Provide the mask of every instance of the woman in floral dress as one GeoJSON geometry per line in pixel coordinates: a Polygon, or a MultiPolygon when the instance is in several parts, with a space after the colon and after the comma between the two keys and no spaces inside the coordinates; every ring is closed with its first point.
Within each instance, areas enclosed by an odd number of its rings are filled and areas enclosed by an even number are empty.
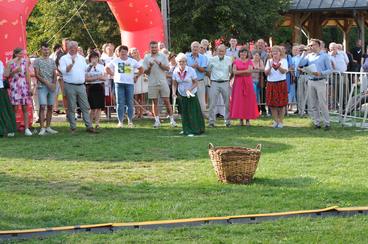
{"type": "Polygon", "coordinates": [[[20,48],[15,48],[13,52],[13,59],[8,62],[7,65],[4,76],[9,78],[10,84],[10,101],[13,106],[15,114],[17,113],[17,109],[19,105],[21,105],[23,113],[25,131],[24,132],[26,136],[31,136],[32,132],[29,130],[29,126],[27,106],[32,103],[32,97],[30,80],[29,67],[28,61],[24,57],[24,50],[20,48]]]}

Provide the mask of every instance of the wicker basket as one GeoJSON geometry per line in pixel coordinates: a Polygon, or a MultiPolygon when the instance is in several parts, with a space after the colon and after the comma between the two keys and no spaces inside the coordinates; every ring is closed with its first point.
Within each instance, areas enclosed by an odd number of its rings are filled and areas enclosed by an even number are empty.
{"type": "Polygon", "coordinates": [[[261,144],[257,145],[256,149],[245,148],[241,147],[215,147],[211,142],[209,145],[209,155],[219,180],[225,183],[229,183],[248,184],[251,182],[257,168],[259,159],[261,154],[261,144]]]}

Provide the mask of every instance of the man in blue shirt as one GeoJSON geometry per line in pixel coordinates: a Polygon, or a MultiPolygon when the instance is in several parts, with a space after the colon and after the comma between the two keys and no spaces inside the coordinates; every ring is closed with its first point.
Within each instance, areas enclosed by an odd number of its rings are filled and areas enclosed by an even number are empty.
{"type": "Polygon", "coordinates": [[[320,123],[320,113],[321,111],[324,122],[324,126],[325,130],[330,130],[330,121],[328,107],[327,103],[326,86],[327,81],[326,77],[332,73],[332,69],[330,59],[327,53],[321,51],[321,44],[320,40],[316,39],[311,39],[308,46],[310,49],[310,53],[303,52],[302,57],[299,63],[299,67],[314,66],[312,71],[309,76],[308,86],[308,90],[311,108],[311,116],[313,120],[314,125],[317,129],[321,128],[320,123]]]}
{"type": "Polygon", "coordinates": [[[203,55],[199,53],[200,47],[200,43],[196,41],[191,44],[191,50],[192,52],[187,54],[187,65],[193,68],[196,72],[198,84],[197,90],[197,94],[201,108],[202,112],[203,115],[206,110],[206,102],[205,97],[206,93],[205,82],[204,80],[206,72],[207,64],[208,60],[207,60],[206,56],[203,55]]]}

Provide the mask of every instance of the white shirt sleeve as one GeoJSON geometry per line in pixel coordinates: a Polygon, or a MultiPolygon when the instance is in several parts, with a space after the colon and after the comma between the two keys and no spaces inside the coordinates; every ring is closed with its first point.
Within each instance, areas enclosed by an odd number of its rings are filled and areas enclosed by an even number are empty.
{"type": "Polygon", "coordinates": [[[104,67],[102,64],[98,64],[98,71],[102,73],[103,74],[105,74],[104,67]]]}
{"type": "Polygon", "coordinates": [[[213,67],[213,62],[215,57],[212,57],[208,59],[208,66],[207,67],[209,71],[211,71],[213,67]]]}
{"type": "Polygon", "coordinates": [[[169,66],[169,62],[167,57],[165,56],[167,55],[163,55],[163,62],[162,62],[165,66],[169,66]]]}
{"type": "Polygon", "coordinates": [[[140,69],[138,68],[142,67],[141,62],[139,62],[133,59],[133,67],[136,69],[140,69]]]}
{"type": "Polygon", "coordinates": [[[68,64],[67,65],[66,55],[64,55],[64,56],[60,58],[59,65],[59,69],[62,74],[65,74],[66,73],[66,69],[68,64]]]}
{"type": "Polygon", "coordinates": [[[282,59],[281,62],[281,67],[284,69],[288,70],[288,63],[286,59],[282,59]]]}
{"type": "Polygon", "coordinates": [[[345,62],[348,66],[349,62],[349,59],[346,53],[344,51],[343,53],[345,62]]]}
{"type": "Polygon", "coordinates": [[[115,60],[112,60],[111,62],[107,64],[107,67],[111,69],[111,71],[115,72],[115,60]]]}
{"type": "Polygon", "coordinates": [[[172,77],[172,80],[178,81],[179,79],[178,78],[178,74],[176,70],[177,69],[174,69],[172,77]]]}
{"type": "Polygon", "coordinates": [[[84,64],[85,69],[87,69],[88,65],[85,58],[82,56],[80,56],[80,57],[82,61],[83,66],[84,64]]]}
{"type": "Polygon", "coordinates": [[[145,55],[143,63],[143,67],[145,71],[146,70],[148,69],[149,62],[148,58],[149,59],[147,55],[145,55]]]}

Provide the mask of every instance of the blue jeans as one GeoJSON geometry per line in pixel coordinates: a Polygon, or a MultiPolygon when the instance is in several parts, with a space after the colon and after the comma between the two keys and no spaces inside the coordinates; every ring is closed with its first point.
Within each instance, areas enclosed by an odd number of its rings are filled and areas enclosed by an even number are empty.
{"type": "Polygon", "coordinates": [[[253,80],[253,84],[254,90],[256,94],[257,104],[261,103],[260,102],[260,88],[259,81],[257,80],[253,80]]]}
{"type": "Polygon", "coordinates": [[[118,118],[119,122],[123,122],[125,113],[126,111],[126,105],[127,107],[128,113],[128,117],[129,121],[132,121],[133,116],[133,112],[134,106],[133,108],[134,101],[133,103],[134,89],[134,84],[127,84],[115,83],[115,91],[117,106],[117,110],[118,118]]]}

